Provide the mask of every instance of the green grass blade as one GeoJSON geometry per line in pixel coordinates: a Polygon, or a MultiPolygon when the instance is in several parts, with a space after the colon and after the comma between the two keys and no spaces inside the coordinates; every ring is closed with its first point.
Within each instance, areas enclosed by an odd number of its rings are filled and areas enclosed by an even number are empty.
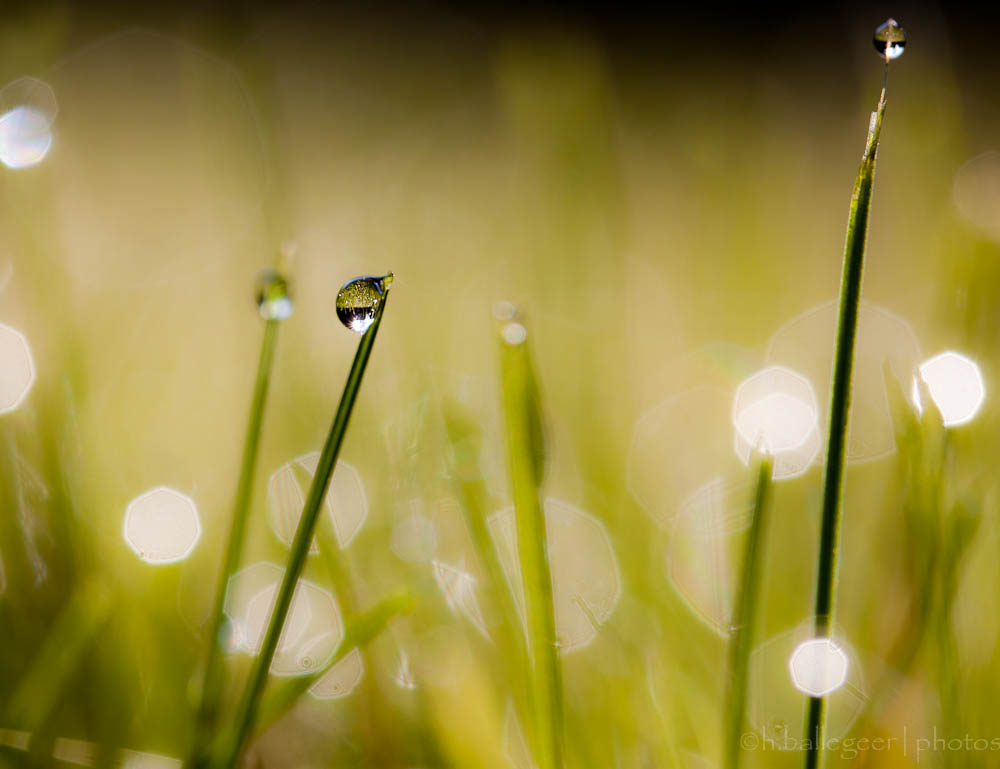
{"type": "Polygon", "coordinates": [[[374,343],[388,297],[387,292],[382,298],[375,320],[361,338],[329,434],[322,450],[305,505],[295,534],[286,568],[270,618],[259,655],[255,658],[246,688],[238,706],[230,739],[218,765],[228,767],[236,765],[252,733],[261,697],[268,673],[299,577],[305,565],[321,509],[374,343]]]}
{"type": "Polygon", "coordinates": [[[256,730],[263,730],[290,710],[305,693],[352,649],[365,647],[380,634],[394,617],[412,611],[416,604],[414,596],[407,591],[383,600],[348,624],[345,635],[335,654],[327,665],[312,674],[288,679],[262,697],[256,721],[256,730]]]}
{"type": "MultiPolygon", "coordinates": [[[[851,201],[845,246],[831,388],[826,456],[823,483],[821,534],[814,611],[814,629],[817,636],[828,636],[835,606],[839,559],[840,531],[853,372],[855,346],[862,286],[863,269],[879,138],[885,110],[884,90],[876,111],[872,113],[866,146],[851,201]]],[[[824,698],[810,697],[808,707],[806,741],[806,768],[813,769],[819,766],[823,754],[824,698]]]]}
{"type": "Polygon", "coordinates": [[[730,638],[729,676],[726,708],[725,769],[738,769],[741,755],[741,743],[746,705],[749,663],[754,627],[754,618],[761,580],[763,537],[766,521],[766,513],[772,486],[773,460],[766,455],[761,458],[755,490],[750,528],[747,539],[739,592],[736,598],[733,615],[734,625],[730,638]]]}
{"type": "Polygon", "coordinates": [[[223,659],[220,648],[220,636],[223,625],[225,595],[230,578],[239,566],[243,548],[263,418],[280,321],[271,319],[265,325],[245,439],[233,510],[232,523],[217,586],[210,622],[207,657],[201,683],[201,692],[190,759],[193,766],[204,765],[200,754],[209,735],[214,731],[224,678],[223,659]]]}
{"type": "Polygon", "coordinates": [[[43,726],[64,694],[67,684],[78,668],[82,657],[110,617],[113,606],[110,594],[101,580],[95,578],[87,581],[76,590],[62,609],[35,656],[30,666],[6,701],[3,709],[4,727],[16,725],[18,729],[35,733],[43,726]]]}
{"type": "Polygon", "coordinates": [[[543,453],[539,444],[541,435],[536,389],[528,349],[522,334],[505,335],[501,345],[502,383],[510,480],[515,511],[517,548],[521,569],[532,670],[532,698],[534,705],[534,724],[535,758],[539,769],[559,769],[562,765],[562,718],[561,678],[554,618],[554,610],[545,525],[539,489],[543,453]]]}
{"type": "Polygon", "coordinates": [[[445,406],[445,423],[451,451],[451,462],[461,500],[465,520],[477,557],[486,577],[484,588],[487,604],[500,619],[490,631],[496,633],[504,661],[516,665],[522,664],[525,654],[523,637],[518,630],[520,623],[516,605],[510,593],[499,556],[488,527],[488,494],[485,482],[479,472],[481,429],[463,413],[459,404],[452,402],[445,406]]]}

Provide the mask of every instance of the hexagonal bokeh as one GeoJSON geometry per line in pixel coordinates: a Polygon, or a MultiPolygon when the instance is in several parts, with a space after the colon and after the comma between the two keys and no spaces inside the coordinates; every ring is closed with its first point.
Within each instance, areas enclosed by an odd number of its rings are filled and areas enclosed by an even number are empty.
{"type": "Polygon", "coordinates": [[[813,638],[802,642],[794,650],[789,660],[789,672],[793,683],[799,691],[813,697],[826,696],[836,691],[846,682],[849,666],[849,661],[845,651],[830,638],[813,638]]]}
{"type": "Polygon", "coordinates": [[[35,379],[35,369],[29,344],[22,333],[6,325],[0,323],[0,414],[6,413],[15,409],[21,404],[29,392],[35,379]]]}
{"type": "MultiPolygon", "coordinates": [[[[550,568],[552,576],[556,632],[561,651],[565,652],[584,646],[595,638],[599,628],[611,615],[620,596],[621,584],[616,559],[608,536],[602,524],[594,517],[563,501],[549,497],[544,501],[550,568]]],[[[525,605],[517,554],[515,513],[512,507],[491,515],[488,524],[521,617],[525,622],[525,605]]]]}
{"type": "Polygon", "coordinates": [[[168,487],[161,486],[146,492],[132,500],[126,508],[123,527],[123,535],[130,548],[143,560],[152,564],[168,564],[183,560],[191,553],[200,537],[201,528],[197,509],[193,499],[168,487]]]}
{"type": "Polygon", "coordinates": [[[434,559],[432,565],[435,581],[445,598],[448,607],[455,613],[463,616],[470,621],[486,638],[490,638],[486,625],[475,591],[475,578],[463,568],[464,563],[458,568],[434,559]]]}
{"type": "Polygon", "coordinates": [[[736,484],[719,477],[695,489],[681,504],[675,519],[666,559],[668,577],[673,587],[698,617],[722,636],[728,636],[733,610],[733,601],[743,557],[745,536],[752,517],[752,486],[748,480],[736,484]]]}
{"type": "Polygon", "coordinates": [[[821,448],[821,438],[818,427],[818,407],[812,386],[806,378],[789,369],[779,366],[771,366],[756,373],[741,383],[734,395],[732,416],[735,433],[735,451],[745,465],[749,465],[753,451],[758,446],[770,453],[774,458],[773,479],[790,478],[804,473],[818,456],[821,448]]]}
{"type": "MultiPolygon", "coordinates": [[[[902,319],[887,310],[862,301],[857,334],[847,458],[852,463],[878,459],[896,451],[895,435],[884,379],[883,364],[887,363],[893,375],[902,383],[909,382],[921,358],[919,343],[909,325],[902,319]]],[[[839,308],[838,301],[831,301],[797,316],[778,329],[770,339],[766,356],[767,364],[788,367],[813,383],[819,407],[819,435],[826,434],[836,324],[839,308]]]]}
{"type": "Polygon", "coordinates": [[[0,89],[0,163],[12,169],[27,168],[38,164],[45,158],[52,144],[51,126],[58,111],[58,105],[54,93],[49,85],[34,77],[20,77],[0,89]]]}
{"type": "MultiPolygon", "coordinates": [[[[919,372],[926,385],[935,404],[940,412],[944,426],[953,426],[966,423],[973,419],[985,399],[985,386],[978,365],[966,356],[952,351],[946,351],[931,358],[920,365],[919,372]]],[[[913,397],[918,409],[923,410],[920,398],[920,388],[914,380],[913,397]]]]}
{"type": "Polygon", "coordinates": [[[308,692],[315,698],[322,700],[343,698],[351,694],[360,683],[364,676],[365,669],[362,655],[358,648],[353,648],[339,660],[312,685],[308,692]]]}
{"type": "MultiPolygon", "coordinates": [[[[316,584],[300,579],[293,597],[270,669],[271,674],[281,676],[302,675],[320,670],[329,663],[344,635],[344,627],[340,612],[333,595],[316,584]]],[[[224,609],[232,628],[231,650],[255,655],[259,652],[285,570],[273,563],[259,562],[243,569],[233,575],[227,588],[224,609]]]]}
{"type": "MultiPolygon", "coordinates": [[[[278,538],[286,545],[291,545],[305,502],[306,494],[314,476],[320,456],[320,452],[313,452],[286,463],[272,474],[268,483],[268,499],[271,526],[278,538]]],[[[339,547],[345,549],[360,529],[367,515],[367,502],[362,482],[355,468],[345,462],[337,461],[324,501],[339,547]]],[[[320,551],[314,538],[309,552],[314,555],[320,551]]]]}
{"type": "Polygon", "coordinates": [[[634,429],[627,461],[626,480],[630,492],[647,513],[664,528],[669,530],[682,502],[694,489],[719,477],[738,478],[745,474],[732,449],[732,392],[719,387],[702,385],[670,397],[641,416],[634,429]]]}
{"type": "MultiPolygon", "coordinates": [[[[771,749],[799,749],[804,734],[807,696],[795,686],[790,670],[790,661],[801,644],[814,639],[813,629],[808,623],[772,637],[753,650],[750,661],[748,714],[749,722],[771,749]]],[[[847,661],[846,680],[842,685],[826,697],[826,739],[840,739],[845,736],[864,707],[867,699],[861,666],[850,646],[835,638],[837,648],[841,650],[847,661]]]]}
{"type": "Polygon", "coordinates": [[[981,231],[995,240],[1000,241],[1000,152],[988,151],[971,159],[961,166],[955,174],[953,186],[953,196],[956,207],[967,220],[981,231]]]}

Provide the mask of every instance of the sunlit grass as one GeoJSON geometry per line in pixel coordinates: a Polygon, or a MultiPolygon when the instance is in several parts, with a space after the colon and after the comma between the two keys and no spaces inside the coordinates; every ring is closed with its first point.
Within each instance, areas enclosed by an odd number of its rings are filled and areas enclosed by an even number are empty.
{"type": "MultiPolygon", "coordinates": [[[[462,23],[380,25],[291,5],[267,17],[228,11],[212,29],[116,34],[80,51],[73,36],[22,31],[4,55],[71,47],[72,58],[49,70],[30,65],[60,99],[48,152],[30,168],[0,167],[0,321],[30,342],[30,377],[0,341],[0,691],[0,765],[174,767],[194,749],[208,759],[250,767],[698,768],[801,766],[801,746],[754,748],[745,737],[802,740],[807,696],[825,695],[829,740],[911,736],[945,735],[996,735],[997,620],[995,339],[1000,303],[992,187],[994,127],[971,83],[993,75],[950,62],[944,32],[918,18],[886,124],[854,353],[854,385],[846,431],[836,614],[827,639],[810,620],[824,490],[823,434],[844,415],[828,409],[837,315],[835,287],[847,176],[856,170],[859,117],[878,73],[851,58],[871,41],[834,24],[791,66],[781,33],[745,57],[737,39],[687,60],[657,32],[657,61],[641,43],[627,54],[582,29],[508,30],[493,39],[462,23]],[[336,286],[385,259],[403,274],[337,461],[324,469],[319,450],[358,338],[338,324],[336,286]],[[263,330],[247,286],[282,238],[297,240],[295,315],[282,321],[264,425],[253,393],[263,330]],[[162,485],[195,504],[198,535],[171,510],[131,532],[130,503],[162,485]],[[194,732],[208,650],[223,671],[213,727],[194,732]],[[284,622],[268,622],[284,580],[294,586],[284,622]],[[235,511],[246,531],[238,558],[225,557],[235,511]],[[844,653],[827,659],[795,650],[809,641],[844,653]],[[263,426],[255,471],[240,452],[263,426]],[[969,365],[939,367],[941,350],[974,364],[969,365]],[[758,446],[772,454],[773,470],[758,472],[758,446]],[[316,521],[304,548],[295,530],[309,521],[316,521]],[[241,593],[240,576],[265,575],[241,593]]],[[[897,767],[907,756],[828,749],[827,766],[897,767]]],[[[291,306],[265,291],[258,299],[282,316],[291,306]]],[[[360,331],[371,318],[346,304],[347,322],[360,331]]]]}

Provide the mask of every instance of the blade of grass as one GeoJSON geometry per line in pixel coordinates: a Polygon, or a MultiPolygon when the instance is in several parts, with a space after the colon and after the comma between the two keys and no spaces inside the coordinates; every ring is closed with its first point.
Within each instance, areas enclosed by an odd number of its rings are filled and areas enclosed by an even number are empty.
{"type": "MultiPolygon", "coordinates": [[[[814,632],[817,637],[828,636],[835,607],[839,560],[840,533],[855,347],[869,219],[879,139],[886,104],[884,87],[876,111],[872,113],[866,145],[851,200],[845,246],[835,347],[822,501],[822,519],[814,614],[814,632]]],[[[823,757],[825,697],[810,697],[808,701],[805,767],[817,769],[823,757]]]]}
{"type": "Polygon", "coordinates": [[[762,541],[766,518],[766,512],[772,485],[773,461],[769,455],[763,455],[760,461],[753,503],[752,516],[745,550],[740,587],[736,598],[733,615],[734,623],[729,642],[729,675],[726,713],[727,727],[724,766],[728,769],[738,769],[741,755],[741,741],[746,705],[748,669],[754,626],[754,618],[761,580],[762,556],[762,541]]]}
{"type": "Polygon", "coordinates": [[[389,292],[382,296],[374,321],[361,338],[329,433],[321,453],[305,505],[295,534],[286,568],[263,640],[259,655],[255,658],[247,685],[236,712],[230,739],[217,765],[227,767],[236,765],[252,733],[261,697],[269,670],[296,587],[307,558],[318,518],[345,434],[384,311],[389,292]]]}
{"type": "Polygon", "coordinates": [[[488,495],[485,482],[479,471],[481,431],[472,419],[463,414],[458,403],[450,402],[445,407],[444,418],[452,456],[452,469],[461,498],[465,520],[477,557],[486,577],[484,587],[487,602],[492,614],[500,619],[490,631],[496,633],[504,661],[516,665],[521,664],[525,656],[524,641],[517,629],[520,622],[516,606],[508,589],[502,565],[487,524],[488,495]]]}
{"type": "Polygon", "coordinates": [[[306,692],[335,665],[354,648],[363,648],[381,633],[395,616],[412,611],[416,604],[415,597],[408,591],[384,599],[369,610],[359,615],[348,626],[344,638],[329,663],[319,670],[311,674],[290,679],[266,693],[262,698],[258,712],[256,728],[261,731],[287,713],[306,692]]]}
{"type": "Polygon", "coordinates": [[[35,733],[44,725],[63,696],[68,682],[78,668],[84,653],[108,621],[113,607],[110,594],[101,579],[93,578],[88,580],[77,589],[61,611],[35,656],[31,664],[7,700],[3,710],[6,727],[16,724],[19,729],[35,733]]]}
{"type": "Polygon", "coordinates": [[[540,446],[541,424],[534,379],[524,327],[518,323],[511,323],[503,328],[501,346],[501,370],[509,471],[515,511],[517,552],[520,562],[532,669],[535,757],[538,769],[559,769],[562,765],[562,718],[561,677],[555,628],[553,596],[544,516],[539,490],[543,453],[540,446]]]}
{"type": "Polygon", "coordinates": [[[265,323],[255,383],[249,414],[228,542],[218,580],[212,612],[207,654],[201,685],[201,696],[196,718],[194,737],[189,762],[194,766],[204,766],[206,760],[202,752],[208,736],[214,731],[222,691],[224,674],[220,637],[223,626],[225,596],[230,578],[239,565],[242,553],[264,412],[280,321],[272,318],[265,323]]]}

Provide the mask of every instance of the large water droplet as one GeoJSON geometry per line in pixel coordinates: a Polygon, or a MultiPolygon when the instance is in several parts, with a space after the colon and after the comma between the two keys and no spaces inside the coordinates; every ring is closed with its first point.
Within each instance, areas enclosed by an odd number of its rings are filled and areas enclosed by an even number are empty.
{"type": "Polygon", "coordinates": [[[261,316],[267,320],[285,320],[293,313],[293,304],[290,294],[287,280],[281,273],[272,268],[266,268],[259,273],[255,286],[255,297],[261,316]]]}
{"type": "Polygon", "coordinates": [[[873,39],[874,48],[888,61],[897,58],[903,54],[906,43],[906,36],[905,32],[894,19],[891,18],[876,28],[873,39]]]}
{"type": "Polygon", "coordinates": [[[382,277],[368,276],[361,276],[346,282],[337,294],[336,307],[338,317],[345,326],[361,335],[371,326],[377,316],[383,299],[393,280],[393,274],[390,273],[382,277]]]}

